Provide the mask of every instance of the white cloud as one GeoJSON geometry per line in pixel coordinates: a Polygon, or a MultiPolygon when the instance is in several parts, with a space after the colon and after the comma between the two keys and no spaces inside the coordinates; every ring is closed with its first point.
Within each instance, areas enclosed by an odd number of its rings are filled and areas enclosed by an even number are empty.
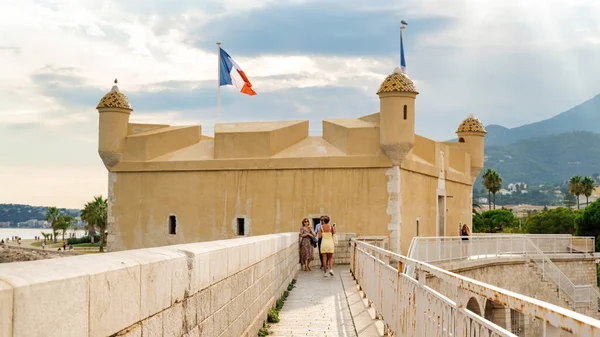
{"type": "MultiPolygon", "coordinates": [[[[23,148],[8,151],[12,165],[0,167],[1,202],[25,200],[29,197],[32,203],[49,203],[55,198],[66,201],[58,206],[75,204],[104,188],[106,178],[101,164],[95,153],[97,115],[93,106],[69,104],[44,90],[33,79],[36,74],[65,75],[80,81],[76,83],[62,83],[57,79],[56,85],[109,90],[115,77],[119,78],[121,89],[127,94],[143,91],[153,93],[165,90],[169,81],[187,83],[190,90],[197,83],[216,80],[217,47],[208,51],[195,48],[186,35],[189,24],[210,28],[210,23],[234,14],[259,8],[311,2],[317,11],[322,0],[255,1],[237,0],[126,1],[58,0],[9,0],[0,2],[0,127],[23,128],[0,136],[4,144],[21,132],[23,148]],[[53,146],[64,146],[65,155],[48,156],[43,146],[48,144],[48,137],[64,137],[52,142],[53,146]],[[51,168],[47,179],[45,170],[59,162],[70,162],[69,151],[76,157],[87,158],[69,168],[51,168]],[[58,188],[58,181],[70,181],[74,176],[82,190],[58,188]],[[26,129],[29,124],[42,124],[47,133],[38,128],[26,129]]],[[[355,11],[388,10],[409,21],[407,36],[410,41],[415,20],[427,19],[431,22],[444,22],[444,29],[424,29],[408,51],[409,71],[419,89],[417,131],[440,139],[452,137],[448,124],[453,125],[472,112],[484,120],[512,126],[545,118],[590,97],[600,90],[599,68],[593,64],[600,54],[600,3],[596,0],[429,0],[385,1],[375,4],[369,0],[354,0],[350,5],[355,11]],[[529,70],[531,78],[507,68],[507,60],[516,55],[531,58],[524,66],[537,62],[548,66],[529,70]],[[511,76],[523,82],[519,87],[505,80],[511,76]],[[556,89],[555,81],[560,81],[561,89],[556,89]],[[506,112],[498,114],[498,105],[506,112]]],[[[348,57],[324,55],[279,55],[272,53],[249,58],[231,53],[249,76],[259,94],[289,88],[302,88],[318,86],[340,86],[356,88],[373,97],[384,76],[391,72],[395,62],[387,57],[348,57]]],[[[181,124],[195,124],[201,122],[185,112],[168,109],[149,113],[135,111],[131,122],[181,124]]],[[[309,116],[317,103],[290,99],[290,110],[309,116]]],[[[201,119],[204,130],[211,134],[213,119],[201,119]]]]}

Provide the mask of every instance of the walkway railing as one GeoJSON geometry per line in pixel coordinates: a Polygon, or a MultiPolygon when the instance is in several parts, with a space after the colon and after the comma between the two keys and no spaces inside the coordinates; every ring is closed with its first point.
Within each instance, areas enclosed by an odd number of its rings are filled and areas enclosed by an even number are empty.
{"type": "Polygon", "coordinates": [[[575,285],[551,260],[547,254],[571,254],[588,255],[594,253],[594,237],[576,237],[561,235],[494,235],[490,236],[474,235],[464,241],[465,237],[413,237],[409,251],[409,257],[424,262],[444,262],[456,260],[471,260],[502,256],[506,257],[517,256],[523,256],[535,262],[541,270],[543,279],[551,281],[556,284],[560,293],[565,294],[569,300],[572,308],[584,306],[597,309],[600,301],[600,294],[593,285],[575,285]]]}
{"type": "Polygon", "coordinates": [[[562,331],[569,331],[574,336],[600,336],[600,321],[566,309],[477,281],[442,269],[438,267],[403,256],[363,242],[352,239],[351,243],[353,247],[351,268],[354,276],[379,315],[383,318],[387,328],[398,336],[516,336],[510,332],[478,315],[467,308],[467,304],[472,297],[484,298],[502,304],[531,318],[541,320],[543,336],[559,336],[562,331]],[[439,280],[441,288],[445,289],[445,295],[427,285],[428,277],[439,280]],[[413,277],[402,272],[405,266],[410,266],[415,272],[413,277]]]}

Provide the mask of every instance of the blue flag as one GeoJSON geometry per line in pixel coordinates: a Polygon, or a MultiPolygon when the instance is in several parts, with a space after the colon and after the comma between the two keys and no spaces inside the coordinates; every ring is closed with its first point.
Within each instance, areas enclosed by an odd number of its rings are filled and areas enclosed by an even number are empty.
{"type": "Polygon", "coordinates": [[[401,56],[400,64],[402,72],[402,73],[406,73],[406,62],[404,54],[403,41],[403,35],[401,31],[400,51],[400,58],[401,56]]]}

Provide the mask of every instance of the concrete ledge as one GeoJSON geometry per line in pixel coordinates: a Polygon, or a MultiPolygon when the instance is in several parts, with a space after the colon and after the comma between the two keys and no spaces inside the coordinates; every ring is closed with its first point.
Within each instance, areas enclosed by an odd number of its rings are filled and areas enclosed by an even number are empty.
{"type": "Polygon", "coordinates": [[[281,151],[300,141],[308,136],[308,121],[287,121],[285,122],[264,122],[244,123],[240,124],[234,123],[224,123],[215,125],[214,159],[248,158],[268,158],[281,151]]]}
{"type": "Polygon", "coordinates": [[[281,234],[126,251],[96,255],[75,256],[58,259],[0,264],[0,336],[136,336],[234,336],[243,335],[254,336],[266,318],[265,314],[299,270],[297,233],[281,234]]]}
{"type": "Polygon", "coordinates": [[[183,148],[199,142],[201,139],[201,126],[175,126],[171,127],[165,127],[129,135],[126,139],[125,151],[123,160],[130,161],[146,161],[183,148]]]}
{"type": "Polygon", "coordinates": [[[358,119],[332,119],[323,121],[323,138],[342,151],[349,155],[366,155],[380,152],[379,139],[379,129],[378,125],[358,119]]]}

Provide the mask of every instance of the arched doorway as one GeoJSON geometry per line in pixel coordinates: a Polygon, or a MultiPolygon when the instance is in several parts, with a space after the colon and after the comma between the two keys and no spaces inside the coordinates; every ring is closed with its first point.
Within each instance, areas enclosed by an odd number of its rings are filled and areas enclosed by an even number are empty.
{"type": "Polygon", "coordinates": [[[481,312],[479,304],[477,300],[473,297],[471,297],[468,302],[467,305],[466,309],[467,309],[476,314],[480,316],[481,316],[481,312]]]}
{"type": "Polygon", "coordinates": [[[507,316],[508,309],[502,305],[498,303],[491,300],[487,300],[485,305],[484,314],[484,318],[492,322],[501,327],[506,328],[507,326],[507,316]]]}

